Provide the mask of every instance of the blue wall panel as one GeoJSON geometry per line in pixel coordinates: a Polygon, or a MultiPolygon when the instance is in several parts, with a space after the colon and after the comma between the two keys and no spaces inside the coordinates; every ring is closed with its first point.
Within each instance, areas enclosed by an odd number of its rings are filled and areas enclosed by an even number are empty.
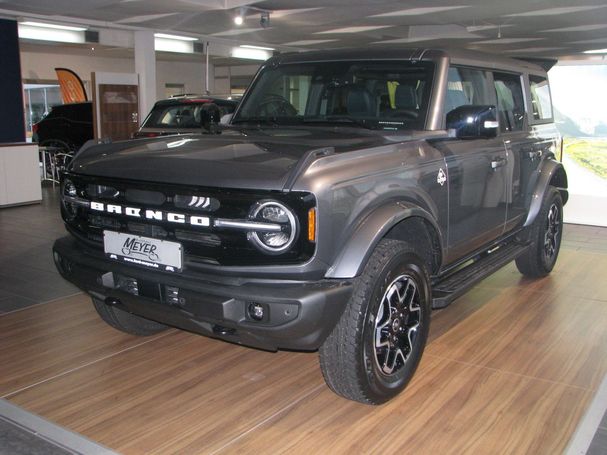
{"type": "Polygon", "coordinates": [[[12,20],[0,19],[0,143],[11,142],[25,142],[25,129],[23,99],[17,22],[12,20]]]}

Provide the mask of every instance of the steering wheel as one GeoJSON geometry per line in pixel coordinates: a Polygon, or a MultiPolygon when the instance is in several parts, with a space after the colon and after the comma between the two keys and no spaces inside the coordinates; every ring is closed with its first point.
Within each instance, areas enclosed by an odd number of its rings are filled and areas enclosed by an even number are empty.
{"type": "Polygon", "coordinates": [[[281,96],[276,94],[270,94],[263,99],[259,104],[257,110],[257,115],[261,117],[292,117],[297,115],[297,111],[293,105],[288,100],[281,96]]]}

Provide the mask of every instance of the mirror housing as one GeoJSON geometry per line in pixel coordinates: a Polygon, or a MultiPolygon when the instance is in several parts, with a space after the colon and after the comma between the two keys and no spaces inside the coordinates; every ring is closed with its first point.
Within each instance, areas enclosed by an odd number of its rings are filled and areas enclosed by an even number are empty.
{"type": "Polygon", "coordinates": [[[491,105],[464,105],[458,107],[447,113],[446,119],[447,129],[454,131],[454,137],[463,139],[486,138],[492,138],[496,136],[498,131],[499,123],[497,119],[497,111],[495,106],[491,105]]]}

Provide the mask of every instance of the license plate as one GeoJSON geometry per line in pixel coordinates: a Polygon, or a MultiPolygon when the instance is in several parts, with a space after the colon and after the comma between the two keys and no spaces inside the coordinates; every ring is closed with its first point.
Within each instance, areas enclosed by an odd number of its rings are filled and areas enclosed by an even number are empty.
{"type": "Polygon", "coordinates": [[[109,258],[125,263],[143,266],[151,269],[175,272],[181,271],[183,259],[183,251],[180,243],[111,231],[104,231],[104,251],[109,258]]]}

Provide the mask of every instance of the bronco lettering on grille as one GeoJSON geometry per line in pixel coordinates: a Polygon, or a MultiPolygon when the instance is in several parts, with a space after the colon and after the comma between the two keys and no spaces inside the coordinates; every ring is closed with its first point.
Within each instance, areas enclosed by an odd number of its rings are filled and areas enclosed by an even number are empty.
{"type": "Polygon", "coordinates": [[[90,205],[91,210],[115,214],[123,214],[130,217],[161,221],[166,221],[171,223],[184,224],[206,227],[210,226],[210,217],[189,215],[181,213],[165,212],[161,210],[146,210],[142,212],[141,208],[117,205],[118,204],[107,204],[91,200],[90,205]]]}

